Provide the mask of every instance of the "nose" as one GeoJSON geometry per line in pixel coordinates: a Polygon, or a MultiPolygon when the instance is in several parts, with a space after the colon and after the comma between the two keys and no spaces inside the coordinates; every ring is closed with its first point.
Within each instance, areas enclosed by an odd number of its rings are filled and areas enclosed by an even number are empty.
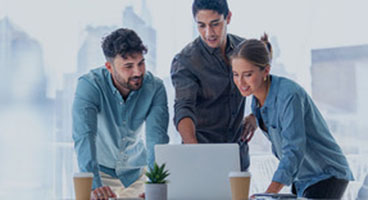
{"type": "Polygon", "coordinates": [[[207,38],[211,36],[212,36],[213,31],[211,27],[212,26],[207,26],[205,30],[206,36],[207,38]]]}
{"type": "Polygon", "coordinates": [[[238,86],[239,87],[247,85],[246,81],[244,80],[243,76],[238,76],[236,79],[236,83],[238,86]]]}
{"type": "Polygon", "coordinates": [[[242,76],[240,75],[236,78],[236,82],[237,80],[239,87],[242,83],[242,76]]]}
{"type": "Polygon", "coordinates": [[[133,76],[141,76],[142,75],[144,70],[143,67],[135,66],[133,72],[133,76]]]}

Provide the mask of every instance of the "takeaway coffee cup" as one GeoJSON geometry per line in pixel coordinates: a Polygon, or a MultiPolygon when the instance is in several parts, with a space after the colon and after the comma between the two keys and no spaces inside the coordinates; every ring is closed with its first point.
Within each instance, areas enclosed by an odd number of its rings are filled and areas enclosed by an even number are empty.
{"type": "Polygon", "coordinates": [[[230,183],[231,188],[232,200],[247,200],[249,196],[250,180],[251,176],[250,172],[238,172],[234,171],[229,173],[229,177],[230,183]]]}
{"type": "Polygon", "coordinates": [[[92,187],[93,177],[93,173],[81,172],[79,173],[75,173],[73,177],[74,187],[76,200],[89,200],[90,198],[92,187]]]}

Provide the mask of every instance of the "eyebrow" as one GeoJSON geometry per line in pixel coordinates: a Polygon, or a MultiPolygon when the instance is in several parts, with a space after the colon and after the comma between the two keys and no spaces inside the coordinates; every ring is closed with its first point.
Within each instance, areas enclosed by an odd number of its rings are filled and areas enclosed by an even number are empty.
{"type": "MultiPolygon", "coordinates": [[[[217,19],[215,19],[211,21],[210,20],[210,24],[216,23],[221,21],[221,19],[219,18],[217,19]]],[[[197,20],[197,24],[206,24],[204,22],[198,21],[197,20]]]]}
{"type": "Polygon", "coordinates": [[[214,20],[213,20],[209,23],[213,23],[220,22],[222,20],[219,18],[214,20]]]}
{"type": "Polygon", "coordinates": [[[134,63],[128,62],[130,63],[125,63],[124,66],[134,65],[132,64],[134,63]]]}
{"type": "Polygon", "coordinates": [[[255,70],[249,70],[247,71],[243,71],[242,74],[245,73],[255,72],[253,71],[255,70]]]}
{"type": "MultiPolygon", "coordinates": [[[[124,66],[129,66],[135,64],[131,62],[128,63],[125,63],[124,66]]],[[[145,61],[145,59],[143,57],[141,61],[139,61],[139,64],[145,61]]]]}

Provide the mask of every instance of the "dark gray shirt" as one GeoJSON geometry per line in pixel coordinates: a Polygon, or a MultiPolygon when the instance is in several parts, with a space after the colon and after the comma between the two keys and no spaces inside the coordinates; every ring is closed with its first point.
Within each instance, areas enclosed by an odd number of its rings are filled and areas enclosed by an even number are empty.
{"type": "MultiPolygon", "coordinates": [[[[171,78],[176,92],[174,110],[175,111],[174,122],[177,127],[180,120],[187,117],[191,118],[195,124],[196,128],[196,136],[199,143],[219,143],[236,142],[240,134],[241,128],[241,123],[244,113],[245,98],[241,96],[233,81],[231,66],[224,59],[219,48],[211,48],[199,37],[184,48],[181,52],[174,57],[171,68],[171,78]]],[[[235,46],[245,39],[228,33],[227,40],[226,54],[228,59],[235,46]]]]}

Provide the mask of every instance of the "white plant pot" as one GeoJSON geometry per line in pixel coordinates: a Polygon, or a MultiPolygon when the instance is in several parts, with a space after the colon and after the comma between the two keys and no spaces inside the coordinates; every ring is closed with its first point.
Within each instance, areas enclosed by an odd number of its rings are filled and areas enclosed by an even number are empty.
{"type": "Polygon", "coordinates": [[[167,200],[167,184],[145,184],[145,199],[148,200],[167,200]]]}

